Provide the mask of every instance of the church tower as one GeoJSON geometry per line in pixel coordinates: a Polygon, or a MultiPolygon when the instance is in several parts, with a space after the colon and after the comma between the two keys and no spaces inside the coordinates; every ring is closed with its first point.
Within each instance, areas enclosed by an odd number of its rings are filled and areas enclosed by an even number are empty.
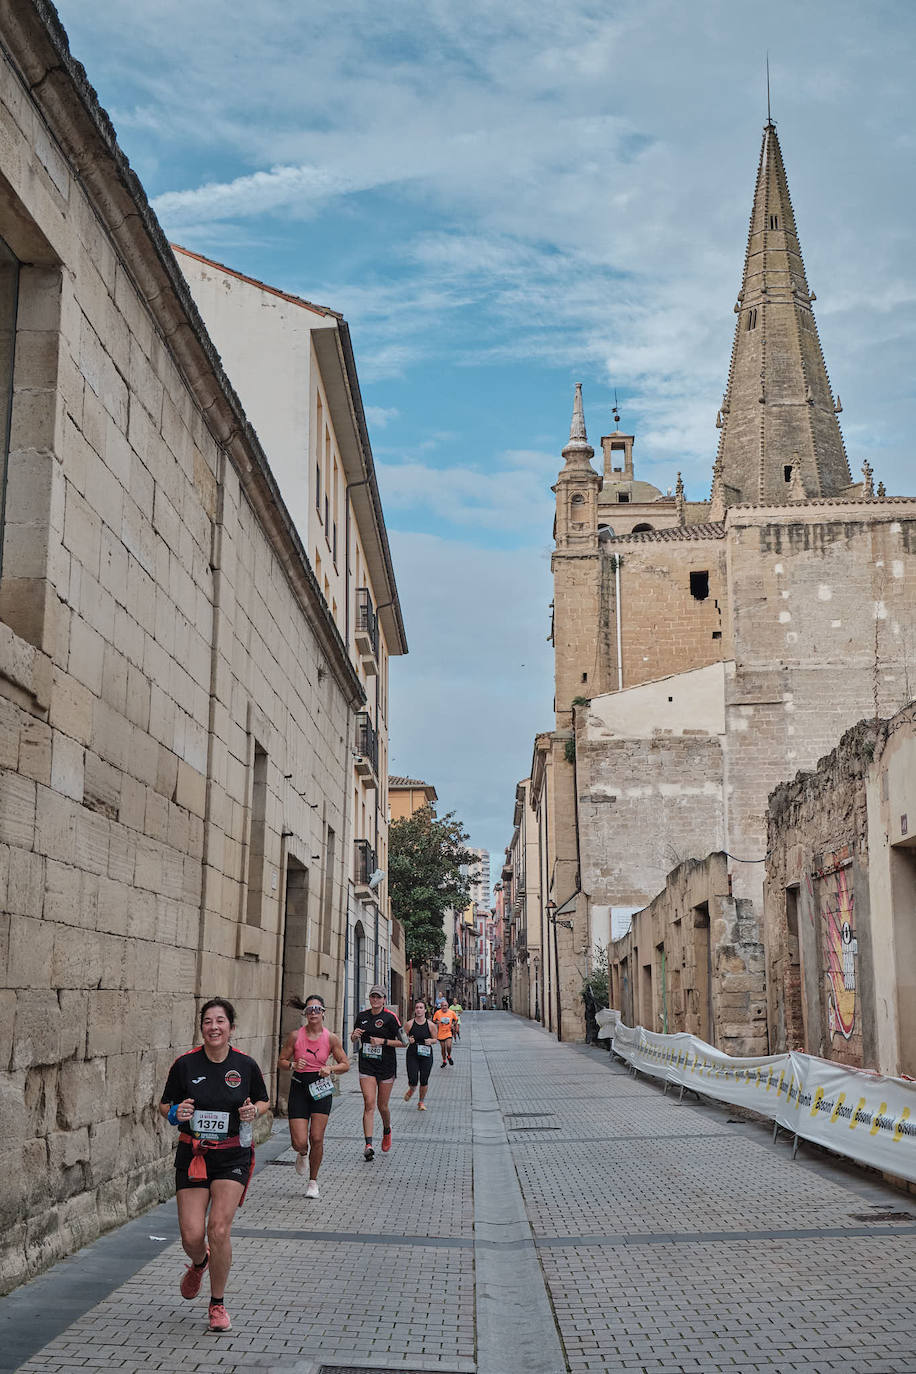
{"type": "Polygon", "coordinates": [[[598,496],[603,480],[590,464],[595,452],[587,439],[582,400],[582,387],[580,382],[576,386],[569,441],[562,453],[564,464],[552,489],[556,496],[553,560],[554,592],[555,700],[558,729],[568,728],[572,719],[572,700],[578,696],[590,696],[598,686],[588,678],[595,676],[595,647],[598,624],[600,588],[600,557],[598,541],[598,496]]]}
{"type": "Polygon", "coordinates": [[[717,422],[721,431],[716,468],[715,504],[767,504],[802,499],[842,496],[852,483],[837,415],[842,407],[832,393],[812,309],[814,294],[809,290],[775,124],[769,118],[765,126],[749,230],[742,285],[735,308],[737,320],[726,393],[717,422]]]}

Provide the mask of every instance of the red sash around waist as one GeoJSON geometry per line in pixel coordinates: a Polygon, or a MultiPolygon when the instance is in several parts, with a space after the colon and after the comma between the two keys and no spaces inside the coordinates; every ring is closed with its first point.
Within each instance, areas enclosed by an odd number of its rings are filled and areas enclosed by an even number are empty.
{"type": "Polygon", "coordinates": [[[205,1181],[207,1177],[206,1165],[204,1155],[210,1149],[240,1148],[240,1141],[238,1135],[217,1141],[200,1140],[183,1131],[179,1135],[179,1142],[192,1145],[192,1158],[188,1170],[188,1178],[197,1181],[205,1181]]]}

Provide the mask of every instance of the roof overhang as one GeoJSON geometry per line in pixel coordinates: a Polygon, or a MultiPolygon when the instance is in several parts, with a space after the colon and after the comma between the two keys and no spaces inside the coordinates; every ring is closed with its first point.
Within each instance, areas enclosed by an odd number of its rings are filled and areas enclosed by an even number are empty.
{"type": "Polygon", "coordinates": [[[407,651],[407,642],[361,396],[348,325],[341,316],[332,315],[310,323],[311,334],[354,511],[361,534],[369,572],[378,602],[377,611],[382,623],[389,655],[404,655],[407,651]]]}

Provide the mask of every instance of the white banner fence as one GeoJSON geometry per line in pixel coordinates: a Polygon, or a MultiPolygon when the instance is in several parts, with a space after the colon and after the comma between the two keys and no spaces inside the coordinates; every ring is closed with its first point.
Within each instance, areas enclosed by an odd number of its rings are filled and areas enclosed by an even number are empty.
{"type": "Polygon", "coordinates": [[[793,1051],[777,1055],[752,1058],[733,1058],[687,1033],[665,1035],[624,1026],[617,1012],[599,1012],[600,1038],[611,1038],[613,1051],[634,1069],[676,1086],[758,1112],[794,1135],[901,1178],[916,1182],[916,1079],[892,1078],[793,1051]]]}

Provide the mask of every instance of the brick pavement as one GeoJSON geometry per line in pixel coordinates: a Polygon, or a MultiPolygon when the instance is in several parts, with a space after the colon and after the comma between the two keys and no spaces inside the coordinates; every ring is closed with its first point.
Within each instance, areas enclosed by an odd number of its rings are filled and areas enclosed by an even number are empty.
{"type": "Polygon", "coordinates": [[[263,1370],[315,1374],[322,1365],[353,1370],[438,1370],[442,1374],[562,1374],[567,1371],[818,1374],[822,1371],[915,1372],[916,1202],[855,1169],[805,1149],[793,1165],[787,1142],[772,1143],[766,1125],[731,1120],[725,1108],[666,1099],[657,1085],[630,1077],[599,1051],[557,1045],[542,1030],[497,1012],[466,1016],[454,1070],[434,1070],[427,1114],[402,1101],[403,1068],[393,1098],[394,1150],[367,1165],[361,1160],[360,1095],[352,1072],[331,1114],[319,1202],[306,1201],[281,1122],[234,1230],[235,1263],[228,1296],[234,1331],[216,1338],[205,1331],[205,1301],[185,1304],[176,1293],[182,1266],[172,1203],[120,1229],[0,1303],[0,1344],[27,1357],[0,1367],[36,1374],[263,1370]],[[35,1320],[56,1321],[63,1328],[42,1346],[35,1320]]]}

